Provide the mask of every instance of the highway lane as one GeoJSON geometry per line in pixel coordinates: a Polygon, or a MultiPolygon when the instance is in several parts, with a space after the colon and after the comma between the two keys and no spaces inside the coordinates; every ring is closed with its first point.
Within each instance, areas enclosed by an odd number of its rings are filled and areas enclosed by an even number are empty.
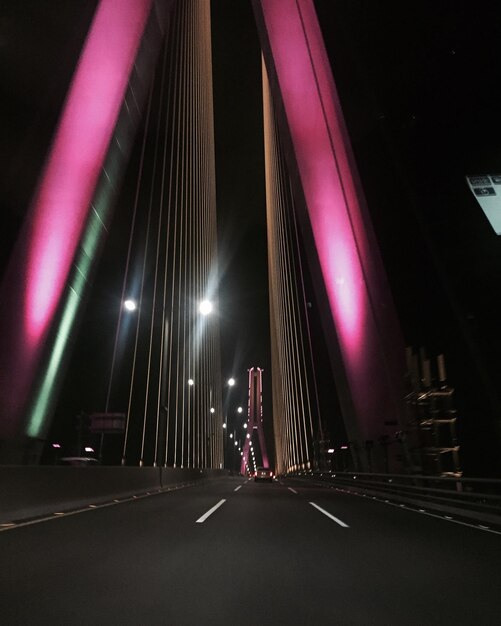
{"type": "Polygon", "coordinates": [[[272,484],[248,482],[241,478],[225,478],[202,485],[32,525],[0,532],[0,621],[1,625],[62,624],[117,624],[185,626],[238,624],[243,625],[357,625],[500,624],[500,577],[501,536],[331,490],[300,486],[290,480],[272,484]]]}

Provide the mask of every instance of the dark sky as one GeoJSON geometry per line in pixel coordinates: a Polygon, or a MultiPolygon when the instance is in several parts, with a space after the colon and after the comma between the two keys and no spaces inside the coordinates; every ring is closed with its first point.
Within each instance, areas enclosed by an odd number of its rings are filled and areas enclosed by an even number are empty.
{"type": "Polygon", "coordinates": [[[261,78],[260,48],[250,3],[219,0],[212,3],[213,29],[213,45],[218,218],[220,239],[221,313],[225,327],[231,334],[224,343],[225,361],[238,373],[252,365],[268,368],[269,325],[267,307],[266,224],[263,160],[261,78]],[[248,341],[249,333],[258,341],[248,341]]]}
{"type": "MultiPolygon", "coordinates": [[[[464,182],[464,175],[501,172],[500,77],[501,43],[501,12],[494,2],[447,1],[412,3],[364,0],[315,0],[367,198],[407,344],[427,347],[431,355],[445,352],[452,384],[456,385],[466,463],[478,473],[498,471],[492,463],[478,464],[477,459],[500,456],[495,424],[501,414],[499,402],[501,337],[498,327],[500,312],[501,246],[464,182]]],[[[217,177],[221,267],[220,305],[225,339],[223,343],[224,375],[234,373],[239,380],[249,366],[260,365],[269,373],[269,351],[259,47],[250,3],[245,0],[216,0],[212,3],[217,177]]],[[[3,240],[0,262],[4,266],[37,180],[96,1],[82,0],[77,5],[67,0],[4,0],[0,20],[0,61],[2,116],[0,201],[3,240]]],[[[95,409],[88,389],[62,397],[56,419],[67,420],[77,411],[95,409]]],[[[79,340],[68,376],[68,389],[79,376],[78,372],[95,358],[88,341],[79,340]]],[[[83,328],[104,328],[105,317],[98,306],[91,306],[83,328]]],[[[109,298],[107,279],[96,280],[96,300],[109,298]]],[[[326,397],[323,402],[328,413],[335,399],[326,397]]],[[[326,387],[330,373],[322,369],[326,387]]],[[[321,351],[321,337],[317,337],[317,354],[321,351]]]]}

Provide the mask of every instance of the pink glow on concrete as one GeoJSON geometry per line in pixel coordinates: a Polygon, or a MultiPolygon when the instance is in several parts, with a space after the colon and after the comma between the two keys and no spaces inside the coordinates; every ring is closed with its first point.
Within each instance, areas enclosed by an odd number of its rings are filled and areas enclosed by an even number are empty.
{"type": "MultiPolygon", "coordinates": [[[[388,385],[387,364],[381,337],[393,323],[394,336],[399,337],[398,325],[371,226],[363,207],[363,196],[332,74],[314,8],[311,0],[260,0],[260,5],[301,182],[331,311],[336,328],[346,373],[362,434],[370,439],[373,421],[379,420],[393,401],[392,414],[396,406],[392,399],[394,393],[388,385]]],[[[392,375],[399,374],[391,363],[392,375]]]]}
{"type": "Polygon", "coordinates": [[[59,301],[85,222],[89,206],[115,125],[125,92],[128,79],[150,8],[150,0],[102,0],[97,11],[72,84],[39,191],[34,203],[30,237],[31,243],[28,261],[25,309],[26,331],[31,340],[36,342],[47,328],[59,301]]]}
{"type": "Polygon", "coordinates": [[[16,431],[33,382],[39,358],[66,283],[77,248],[85,226],[90,204],[115,126],[127,87],[128,80],[151,7],[151,0],[102,0],[99,4],[70,87],[63,111],[36,195],[31,206],[10,262],[2,288],[4,299],[9,301],[9,309],[0,315],[0,329],[4,348],[0,357],[3,374],[0,380],[0,395],[2,399],[2,420],[0,424],[0,437],[11,438],[16,431]]]}
{"type": "MultiPolygon", "coordinates": [[[[331,134],[326,125],[325,106],[318,87],[330,94],[329,85],[319,85],[311,64],[310,55],[299,14],[294,8],[295,2],[285,1],[278,2],[261,2],[267,28],[293,143],[295,147],[298,166],[329,299],[346,356],[359,348],[363,339],[364,329],[362,324],[364,307],[367,305],[364,286],[364,279],[350,217],[348,199],[353,200],[354,194],[352,189],[346,189],[347,181],[340,176],[339,161],[343,162],[342,171],[350,173],[344,150],[338,151],[338,144],[343,141],[336,123],[331,134]],[[335,154],[330,140],[334,134],[335,154]]],[[[308,3],[299,2],[302,10],[308,3]]]]}

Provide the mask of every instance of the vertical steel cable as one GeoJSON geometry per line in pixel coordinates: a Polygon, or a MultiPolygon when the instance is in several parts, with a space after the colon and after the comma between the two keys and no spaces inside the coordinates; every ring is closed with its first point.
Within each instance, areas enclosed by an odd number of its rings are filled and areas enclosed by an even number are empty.
{"type": "MultiPolygon", "coordinates": [[[[176,2],[163,57],[163,67],[159,68],[153,95],[158,101],[157,129],[144,142],[144,152],[151,152],[151,180],[143,201],[146,210],[141,217],[146,232],[140,277],[139,311],[136,325],[131,380],[129,392],[123,462],[132,436],[130,429],[134,412],[143,413],[134,426],[134,435],[138,434],[140,466],[148,462],[151,449],[152,463],[186,467],[220,465],[223,453],[220,419],[222,411],[219,330],[216,315],[201,320],[195,309],[196,303],[205,297],[214,298],[217,284],[217,244],[211,63],[210,6],[206,0],[184,0],[176,2]],[[146,302],[151,303],[151,313],[145,316],[146,302]],[[194,387],[186,385],[188,377],[195,379],[194,387]]],[[[139,206],[141,192],[137,191],[136,205],[139,206]]],[[[148,111],[153,107],[151,94],[148,111]]],[[[110,380],[113,376],[115,353],[110,380]]],[[[110,381],[107,404],[111,393],[110,381]]]]}
{"type": "Polygon", "coordinates": [[[309,329],[305,301],[299,241],[294,212],[294,201],[283,155],[263,62],[263,103],[265,134],[265,159],[270,302],[273,379],[273,397],[275,436],[279,472],[311,467],[314,434],[311,399],[311,389],[315,389],[316,408],[319,413],[314,363],[311,351],[311,340],[307,341],[309,329]]]}
{"type": "MultiPolygon", "coordinates": [[[[127,422],[129,424],[132,405],[133,391],[136,380],[136,371],[138,352],[138,347],[140,327],[142,307],[143,298],[149,246],[149,236],[151,223],[152,203],[152,192],[154,185],[153,183],[155,174],[157,150],[158,143],[156,139],[155,146],[153,170],[151,180],[150,201],[148,210],[146,234],[145,237],[145,247],[143,257],[140,288],[140,292],[138,312],[135,336],[133,361],[127,411],[127,422]]],[[[142,465],[142,452],[144,444],[144,430],[145,426],[143,422],[141,449],[140,465],[142,465]]],[[[123,453],[122,463],[125,463],[125,441],[123,453]]]]}
{"type": "MultiPolygon", "coordinates": [[[[165,182],[167,171],[167,154],[169,121],[171,112],[172,98],[170,94],[172,86],[172,79],[174,55],[170,54],[168,77],[169,81],[167,95],[167,104],[165,116],[162,167],[162,173],[159,203],[159,210],[167,215],[167,226],[165,235],[163,267],[161,318],[160,348],[158,362],[158,383],[156,403],[156,430],[155,435],[154,466],[159,465],[158,452],[159,446],[161,411],[166,409],[161,405],[162,399],[162,392],[166,394],[165,383],[165,356],[166,330],[168,323],[166,312],[167,282],[169,263],[168,252],[169,248],[171,220],[170,199],[172,184],[172,157],[169,164],[169,182],[167,192],[167,203],[165,197],[165,182]]],[[[166,436],[168,439],[168,409],[165,416],[166,428],[166,436]]],[[[169,47],[166,40],[165,44],[165,54],[167,54],[169,47]]],[[[165,452],[164,463],[168,460],[165,452]]]]}
{"type": "Polygon", "coordinates": [[[194,358],[196,359],[194,370],[196,380],[198,385],[195,390],[195,403],[196,439],[195,443],[196,449],[196,457],[195,466],[200,468],[202,464],[201,449],[201,434],[202,430],[201,417],[202,413],[201,390],[201,378],[199,340],[197,314],[196,307],[202,296],[201,258],[201,242],[202,230],[200,218],[201,213],[202,191],[202,153],[201,136],[203,125],[203,120],[201,114],[202,73],[200,60],[201,54],[200,55],[201,46],[196,46],[197,64],[196,80],[197,82],[197,111],[196,122],[197,176],[195,185],[196,195],[196,227],[194,251],[196,258],[195,296],[193,306],[194,332],[194,358]]]}
{"type": "MultiPolygon", "coordinates": [[[[151,86],[149,94],[145,125],[141,148],[141,152],[138,175],[135,192],[133,213],[130,232],[126,262],[122,287],[120,307],[116,331],[110,376],[105,407],[105,412],[108,412],[113,377],[120,329],[122,317],[122,308],[125,296],[128,280],[132,246],[136,225],[137,211],[143,171],[146,142],[149,126],[153,90],[151,86]]],[[[122,464],[126,463],[126,450],[128,442],[130,419],[130,412],[128,411],[126,416],[126,420],[123,449],[122,454],[122,464]]]]}
{"type": "Polygon", "coordinates": [[[138,203],[143,171],[147,135],[148,135],[153,90],[150,86],[148,101],[144,131],[141,147],[141,151],[138,175],[137,179],[129,238],[124,275],[122,285],[120,305],[116,328],[113,353],[106,399],[105,406],[105,413],[109,411],[110,398],[118,345],[119,334],[121,327],[123,308],[128,281],[132,247],[135,231],[138,203]]]}
{"type": "MultiPolygon", "coordinates": [[[[172,57],[175,61],[171,67],[170,79],[172,87],[172,117],[169,121],[171,126],[170,131],[171,136],[170,141],[171,146],[170,153],[169,180],[169,202],[168,206],[169,216],[169,230],[172,213],[173,221],[172,233],[169,231],[166,243],[166,259],[169,259],[169,246],[172,258],[169,270],[170,280],[169,338],[167,356],[167,371],[163,374],[166,399],[166,424],[164,456],[164,466],[169,466],[169,443],[171,439],[170,435],[172,424],[172,408],[170,400],[172,387],[172,362],[173,340],[175,324],[174,315],[175,274],[176,262],[177,220],[178,170],[178,147],[179,90],[178,70],[180,63],[180,43],[179,12],[177,8],[173,17],[173,25],[172,32],[173,46],[172,57]]],[[[167,272],[164,282],[168,282],[167,272]]]]}
{"type": "Polygon", "coordinates": [[[176,322],[171,335],[170,350],[170,374],[174,368],[172,361],[173,338],[177,332],[176,355],[174,406],[174,429],[173,438],[174,442],[173,467],[177,467],[178,431],[179,416],[178,412],[179,398],[179,312],[180,296],[178,292],[178,305],[177,314],[175,315],[175,306],[176,284],[180,290],[178,266],[181,262],[177,255],[182,234],[182,217],[179,210],[182,205],[183,187],[183,165],[182,158],[184,154],[182,147],[184,143],[183,129],[184,117],[183,81],[184,77],[184,45],[185,37],[182,4],[178,2],[177,7],[177,25],[180,33],[178,45],[180,50],[179,59],[179,83],[177,104],[178,108],[177,124],[175,129],[177,138],[176,149],[176,188],[174,204],[175,216],[175,230],[173,247],[174,263],[172,280],[173,284],[171,304],[172,318],[176,322]]]}
{"type": "MultiPolygon", "coordinates": [[[[153,288],[149,339],[146,382],[144,396],[143,428],[141,445],[140,462],[141,467],[144,463],[144,458],[145,442],[149,401],[149,395],[153,353],[153,343],[154,325],[156,310],[157,284],[159,267],[161,234],[163,213],[159,205],[155,257],[155,264],[153,288]]],[[[165,48],[162,64],[161,80],[159,100],[159,108],[155,141],[154,163],[152,181],[150,193],[150,211],[153,207],[153,203],[155,186],[156,169],[162,117],[161,113],[163,104],[165,81],[165,72],[167,57],[165,48]]],[[[162,163],[162,178],[165,168],[165,163],[162,163]]]]}
{"type": "Polygon", "coordinates": [[[292,207],[287,203],[286,188],[284,184],[285,173],[282,169],[281,164],[279,139],[275,131],[275,152],[279,193],[279,225],[283,273],[284,291],[284,306],[286,314],[286,320],[288,359],[287,365],[288,371],[287,378],[292,382],[291,389],[292,394],[291,402],[294,409],[291,416],[294,422],[297,461],[299,468],[304,469],[304,460],[307,453],[301,427],[304,422],[304,405],[302,395],[302,379],[298,356],[298,341],[296,329],[296,311],[293,300],[294,278],[291,261],[290,240],[287,224],[289,211],[292,207]]]}

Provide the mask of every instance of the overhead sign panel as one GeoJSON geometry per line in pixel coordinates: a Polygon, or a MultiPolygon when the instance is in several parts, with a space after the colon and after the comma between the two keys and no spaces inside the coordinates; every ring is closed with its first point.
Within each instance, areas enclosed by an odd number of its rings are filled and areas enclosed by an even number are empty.
{"type": "Polygon", "coordinates": [[[90,416],[90,429],[91,433],[119,433],[124,432],[125,428],[126,416],[122,413],[95,413],[90,416]]]}
{"type": "Polygon", "coordinates": [[[472,192],[497,235],[501,235],[501,174],[492,174],[488,175],[466,176],[467,182],[472,192]]]}

